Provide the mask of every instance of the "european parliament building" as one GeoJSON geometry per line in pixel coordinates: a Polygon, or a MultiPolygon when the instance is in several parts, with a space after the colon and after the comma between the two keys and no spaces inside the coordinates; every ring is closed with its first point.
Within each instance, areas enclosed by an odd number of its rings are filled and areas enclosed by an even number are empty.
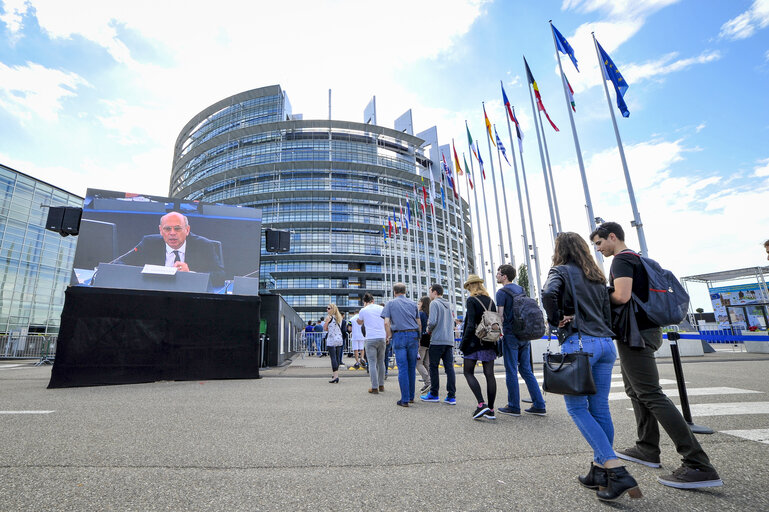
{"type": "Polygon", "coordinates": [[[48,211],[45,205],[82,207],[83,198],[0,164],[0,357],[13,357],[20,348],[18,341],[14,342],[14,338],[58,333],[65,289],[69,283],[77,237],[65,237],[44,229],[48,211]]]}
{"type": "Polygon", "coordinates": [[[176,198],[257,207],[263,210],[263,228],[291,230],[290,253],[261,253],[260,287],[264,293],[279,293],[306,320],[316,320],[325,314],[325,304],[336,303],[342,312],[360,308],[362,295],[368,291],[384,300],[393,281],[406,281],[412,299],[426,294],[432,282],[443,283],[449,300],[453,297],[461,311],[462,280],[474,267],[470,213],[467,203],[446,190],[445,210],[438,191],[433,210],[427,206],[425,215],[417,205],[414,192],[437,191],[441,181],[441,149],[435,127],[414,136],[410,110],[398,119],[393,129],[376,125],[375,99],[366,109],[364,122],[329,120],[304,120],[300,114],[293,114],[287,95],[278,84],[243,92],[223,99],[199,112],[184,126],[175,143],[169,195],[176,198]],[[389,231],[388,215],[412,212],[411,233],[385,241],[385,231],[389,231]],[[414,230],[419,215],[421,227],[414,230]]]}

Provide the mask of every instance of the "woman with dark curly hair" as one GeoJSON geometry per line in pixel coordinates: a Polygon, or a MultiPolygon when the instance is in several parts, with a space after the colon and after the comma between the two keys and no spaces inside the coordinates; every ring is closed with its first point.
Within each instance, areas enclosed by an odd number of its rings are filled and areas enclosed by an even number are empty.
{"type": "Polygon", "coordinates": [[[564,395],[567,411],[594,452],[593,462],[587,475],[578,477],[578,481],[586,488],[596,489],[598,499],[605,501],[616,501],[626,492],[633,498],[641,498],[642,494],[635,479],[630,475],[617,457],[613,449],[614,431],[608,403],[612,371],[617,355],[612,338],[614,334],[611,329],[610,305],[605,276],[591,256],[587,243],[577,233],[565,232],[556,236],[552,267],[542,291],[542,300],[550,326],[558,327],[562,353],[567,354],[583,350],[589,354],[589,361],[597,391],[595,395],[581,396],[564,395]]]}

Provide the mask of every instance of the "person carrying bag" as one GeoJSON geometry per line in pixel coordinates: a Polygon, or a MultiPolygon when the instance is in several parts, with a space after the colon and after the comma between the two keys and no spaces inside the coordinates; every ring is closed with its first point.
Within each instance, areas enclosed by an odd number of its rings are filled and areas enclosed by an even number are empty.
{"type": "Polygon", "coordinates": [[[578,481],[586,488],[595,489],[597,498],[603,501],[615,501],[627,492],[631,498],[643,497],[638,484],[621,463],[613,449],[614,431],[608,403],[612,371],[617,356],[612,337],[609,297],[606,287],[606,278],[591,256],[587,243],[578,234],[567,232],[558,235],[555,241],[553,263],[542,291],[542,300],[550,327],[558,329],[561,356],[559,362],[555,354],[546,353],[544,369],[546,386],[560,385],[555,392],[563,394],[568,413],[594,452],[593,462],[587,475],[578,477],[578,481]],[[594,387],[590,387],[585,366],[589,366],[594,387]],[[580,375],[585,376],[582,389],[576,379],[580,375]],[[565,378],[569,372],[573,375],[572,379],[565,378]]]}

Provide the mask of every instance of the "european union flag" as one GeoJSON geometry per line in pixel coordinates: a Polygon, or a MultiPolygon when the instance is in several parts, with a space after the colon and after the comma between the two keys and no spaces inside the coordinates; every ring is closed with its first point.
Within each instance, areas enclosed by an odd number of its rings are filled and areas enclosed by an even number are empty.
{"type": "Polygon", "coordinates": [[[624,100],[624,95],[629,86],[611,59],[598,42],[596,41],[598,46],[603,66],[603,70],[605,79],[611,80],[615,88],[617,100],[617,105],[623,116],[624,117],[629,117],[629,111],[624,100]]]}
{"type": "Polygon", "coordinates": [[[557,30],[555,26],[551,24],[552,29],[555,36],[556,42],[557,47],[560,52],[569,56],[578,72],[579,71],[576,58],[574,54],[574,50],[563,35],[557,30]]]}

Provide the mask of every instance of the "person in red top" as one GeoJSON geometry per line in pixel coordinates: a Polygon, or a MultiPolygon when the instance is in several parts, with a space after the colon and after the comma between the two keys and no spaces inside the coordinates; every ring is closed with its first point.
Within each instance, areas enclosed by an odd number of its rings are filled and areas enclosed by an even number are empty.
{"type": "MultiPolygon", "coordinates": [[[[662,343],[661,327],[650,321],[640,310],[635,316],[645,346],[636,349],[621,341],[617,344],[625,390],[632,403],[636,419],[638,439],[633,447],[615,451],[618,457],[654,468],[660,468],[659,423],[665,429],[682,458],[682,466],[672,473],[658,478],[658,482],[667,486],[684,489],[722,486],[723,482],[678,409],[662,390],[659,381],[659,375],[654,354],[662,343]]],[[[600,225],[589,237],[597,249],[606,257],[613,256],[610,272],[609,287],[610,301],[612,305],[626,304],[631,300],[647,301],[649,292],[648,278],[640,260],[640,256],[625,245],[623,228],[616,222],[607,222],[600,225]]]]}

